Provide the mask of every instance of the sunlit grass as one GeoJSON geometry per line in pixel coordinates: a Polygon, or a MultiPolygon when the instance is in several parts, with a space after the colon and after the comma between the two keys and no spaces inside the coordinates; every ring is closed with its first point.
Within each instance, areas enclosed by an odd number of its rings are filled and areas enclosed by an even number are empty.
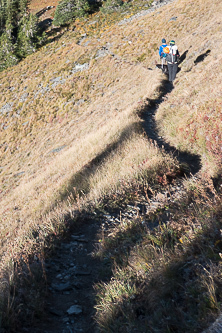
{"type": "MultiPolygon", "coordinates": [[[[123,25],[117,24],[125,14],[115,13],[109,16],[97,12],[87,19],[76,20],[68,30],[53,34],[49,43],[11,69],[0,73],[1,85],[0,112],[1,128],[0,148],[1,246],[0,250],[2,271],[8,266],[13,281],[13,262],[34,255],[44,258],[44,246],[50,247],[52,237],[60,237],[65,229],[67,213],[74,219],[76,210],[103,206],[103,199],[124,202],[134,191],[134,186],[152,186],[158,179],[158,175],[179,171],[178,162],[151,142],[142,131],[142,121],[138,116],[150,99],[159,98],[163,76],[155,66],[158,56],[158,47],[163,37],[176,40],[181,55],[187,52],[173,90],[165,96],[156,113],[159,133],[168,142],[179,149],[201,154],[204,177],[221,175],[221,94],[220,15],[221,1],[194,1],[188,0],[173,3],[123,25]],[[194,62],[208,50],[212,50],[203,61],[194,62]],[[74,72],[77,65],[86,65],[86,69],[74,72]],[[170,21],[173,16],[178,19],[170,21]],[[100,54],[106,48],[106,53],[100,54]]],[[[220,209],[218,196],[214,193],[208,197],[209,188],[193,181],[187,199],[182,200],[181,205],[172,208],[173,217],[170,225],[162,226],[152,234],[147,231],[142,218],[122,222],[101,245],[99,255],[110,255],[115,264],[114,278],[110,284],[100,285],[101,293],[98,297],[97,320],[105,331],[116,332],[123,324],[132,328],[144,314],[144,306],[153,311],[151,323],[143,323],[140,330],[161,324],[160,317],[165,318],[167,307],[155,314],[159,299],[168,299],[167,293],[173,297],[172,282],[168,276],[171,268],[184,260],[183,253],[190,247],[195,249],[195,242],[202,245],[197,235],[208,222],[213,223],[214,213],[220,209]],[[127,243],[131,254],[123,260],[114,256],[112,249],[119,246],[121,256],[127,243]],[[196,199],[187,211],[182,208],[190,203],[190,192],[196,199]],[[194,231],[190,226],[194,218],[197,224],[194,231]],[[152,276],[157,277],[157,287],[153,286],[152,276]],[[166,280],[159,281],[161,273],[166,280]],[[158,295],[158,282],[162,286],[158,295]],[[169,286],[164,290],[164,282],[169,286]]],[[[214,317],[218,310],[220,299],[217,285],[218,270],[215,276],[209,268],[204,266],[208,272],[201,271],[200,293],[204,291],[206,298],[201,299],[201,316],[211,308],[214,317]]],[[[145,220],[155,220],[160,212],[155,212],[145,220]]],[[[40,2],[32,2],[33,10],[39,10],[40,2]]],[[[203,235],[203,242],[213,241],[203,235]]],[[[173,331],[174,327],[169,326],[169,332],[173,331]]],[[[126,13],[126,19],[133,14],[126,13]]]]}

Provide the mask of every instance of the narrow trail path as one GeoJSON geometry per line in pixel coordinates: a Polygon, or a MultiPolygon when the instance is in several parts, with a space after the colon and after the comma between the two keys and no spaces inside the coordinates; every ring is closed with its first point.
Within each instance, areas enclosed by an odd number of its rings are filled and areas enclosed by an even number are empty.
{"type": "MultiPolygon", "coordinates": [[[[118,214],[107,211],[107,214],[91,215],[82,214],[70,239],[60,245],[56,252],[55,256],[46,262],[46,271],[48,286],[48,297],[46,301],[45,316],[42,323],[36,323],[36,327],[32,327],[32,333],[76,333],[80,332],[89,333],[95,333],[99,332],[98,328],[94,319],[95,311],[95,296],[94,285],[99,282],[104,282],[111,277],[111,269],[106,263],[101,261],[93,256],[93,252],[100,242],[98,238],[102,230],[106,233],[115,225],[120,222],[118,214]]],[[[158,99],[151,101],[151,105],[147,106],[143,111],[144,129],[149,139],[154,140],[159,147],[164,149],[167,153],[171,153],[178,158],[180,163],[185,163],[189,166],[191,175],[199,171],[201,166],[199,156],[180,152],[165,142],[163,138],[158,135],[154,117],[159,105],[164,101],[164,97],[171,92],[173,88],[168,81],[163,80],[160,97],[158,99]]],[[[180,199],[183,195],[184,191],[182,181],[184,179],[180,178],[167,188],[165,188],[154,197],[150,198],[150,202],[142,198],[133,205],[129,205],[121,210],[121,218],[132,218],[136,216],[138,212],[142,215],[175,201],[180,199]]],[[[21,332],[30,332],[30,328],[24,328],[21,332]]]]}
{"type": "Polygon", "coordinates": [[[162,137],[159,136],[154,117],[157,110],[159,106],[165,99],[167,94],[170,94],[174,87],[168,80],[164,79],[160,88],[161,92],[159,98],[150,101],[151,106],[149,105],[144,108],[143,112],[144,125],[144,129],[147,135],[151,140],[155,141],[159,148],[163,148],[168,153],[172,153],[176,157],[180,164],[186,163],[189,167],[189,171],[193,176],[200,170],[201,166],[201,161],[200,156],[186,152],[182,152],[178,150],[165,141],[162,137]]]}
{"type": "MultiPolygon", "coordinates": [[[[93,252],[99,243],[99,236],[103,230],[105,234],[114,226],[120,222],[119,214],[111,212],[104,214],[97,215],[95,211],[95,215],[83,214],[79,217],[75,229],[69,239],[60,244],[53,258],[47,260],[45,265],[48,287],[48,295],[45,303],[44,316],[40,322],[36,322],[34,327],[24,327],[20,332],[45,333],[97,333],[100,332],[94,319],[95,311],[95,296],[94,285],[99,282],[107,282],[111,277],[111,268],[106,262],[102,262],[97,258],[94,257],[93,252]]],[[[168,94],[172,91],[173,87],[167,80],[163,80],[160,95],[157,100],[152,100],[143,110],[144,129],[148,138],[156,142],[158,147],[175,156],[179,162],[188,165],[190,174],[195,175],[201,169],[200,157],[192,154],[180,152],[166,142],[158,134],[155,121],[155,114],[159,106],[164,100],[168,94]]],[[[142,215],[175,201],[180,199],[183,195],[184,191],[182,178],[177,180],[167,188],[165,188],[154,197],[150,198],[150,203],[143,197],[133,205],[129,205],[121,210],[121,218],[133,218],[137,216],[138,212],[142,215]]],[[[108,53],[112,52],[107,48],[108,53]]]]}
{"type": "Polygon", "coordinates": [[[79,218],[79,222],[76,227],[78,232],[72,234],[69,240],[61,244],[53,258],[46,261],[46,270],[48,286],[48,296],[45,311],[45,315],[42,323],[37,325],[39,328],[32,328],[32,332],[51,333],[92,332],[96,332],[95,324],[93,320],[94,310],[94,294],[93,285],[100,280],[102,264],[98,259],[93,258],[92,253],[97,241],[97,235],[99,228],[99,224],[96,219],[93,220],[85,215],[79,218]]]}

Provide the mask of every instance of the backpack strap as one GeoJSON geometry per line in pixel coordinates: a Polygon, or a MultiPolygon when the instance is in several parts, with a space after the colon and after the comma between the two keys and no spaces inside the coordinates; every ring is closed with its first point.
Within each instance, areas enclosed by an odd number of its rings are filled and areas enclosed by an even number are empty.
{"type": "Polygon", "coordinates": [[[173,48],[174,47],[170,46],[170,51],[172,63],[173,63],[173,48]]]}

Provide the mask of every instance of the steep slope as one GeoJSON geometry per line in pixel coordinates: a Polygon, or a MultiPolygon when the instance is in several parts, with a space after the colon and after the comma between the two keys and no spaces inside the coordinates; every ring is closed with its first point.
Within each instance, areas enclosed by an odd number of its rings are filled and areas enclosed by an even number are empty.
{"type": "MultiPolygon", "coordinates": [[[[66,228],[67,216],[75,218],[77,210],[101,206],[104,198],[112,195],[124,201],[129,191],[134,193],[135,187],[147,185],[151,192],[155,191],[156,184],[166,184],[166,175],[174,177],[181,173],[177,159],[147,138],[143,133],[142,120],[139,116],[157,104],[155,118],[164,141],[179,149],[201,155],[204,177],[221,175],[221,101],[221,1],[189,1],[176,0],[147,14],[128,18],[110,27],[106,26],[102,32],[96,29],[101,17],[95,15],[90,19],[76,22],[72,29],[54,37],[43,48],[14,67],[0,74],[1,86],[0,116],[1,120],[1,179],[1,246],[2,272],[10,260],[18,266],[34,256],[41,260],[44,251],[66,228]],[[165,78],[155,65],[159,43],[163,37],[176,40],[182,59],[174,90],[162,92],[166,87],[165,78]]],[[[100,306],[99,323],[104,326],[103,310],[100,306]]]]}

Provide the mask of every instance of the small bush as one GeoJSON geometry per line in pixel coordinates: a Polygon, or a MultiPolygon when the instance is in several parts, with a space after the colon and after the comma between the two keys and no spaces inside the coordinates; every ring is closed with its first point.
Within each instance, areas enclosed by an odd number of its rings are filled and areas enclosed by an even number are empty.
{"type": "Polygon", "coordinates": [[[18,60],[18,59],[15,54],[16,45],[12,43],[11,39],[7,31],[3,33],[0,38],[0,70],[4,70],[6,68],[14,65],[17,64],[18,60]]]}
{"type": "Polygon", "coordinates": [[[40,45],[43,40],[40,36],[40,32],[38,28],[38,20],[36,16],[29,13],[28,8],[28,1],[24,0],[20,0],[22,1],[6,2],[2,5],[0,13],[0,70],[4,70],[5,68],[10,67],[18,63],[19,59],[23,58],[32,53],[35,52],[36,48],[40,45]]]}
{"type": "Polygon", "coordinates": [[[18,49],[17,52],[18,56],[23,57],[24,57],[35,52],[37,43],[39,39],[38,36],[38,20],[36,16],[29,14],[31,15],[27,15],[23,16],[19,25],[17,41],[18,45],[18,49]]]}
{"type": "Polygon", "coordinates": [[[89,4],[87,0],[66,0],[60,2],[56,9],[54,18],[53,23],[56,26],[62,26],[68,24],[76,17],[81,17],[86,15],[90,8],[89,4]]]}
{"type": "Polygon", "coordinates": [[[102,6],[100,10],[103,13],[108,13],[112,12],[116,10],[124,4],[125,3],[121,0],[107,0],[105,1],[104,1],[102,6]]]}

